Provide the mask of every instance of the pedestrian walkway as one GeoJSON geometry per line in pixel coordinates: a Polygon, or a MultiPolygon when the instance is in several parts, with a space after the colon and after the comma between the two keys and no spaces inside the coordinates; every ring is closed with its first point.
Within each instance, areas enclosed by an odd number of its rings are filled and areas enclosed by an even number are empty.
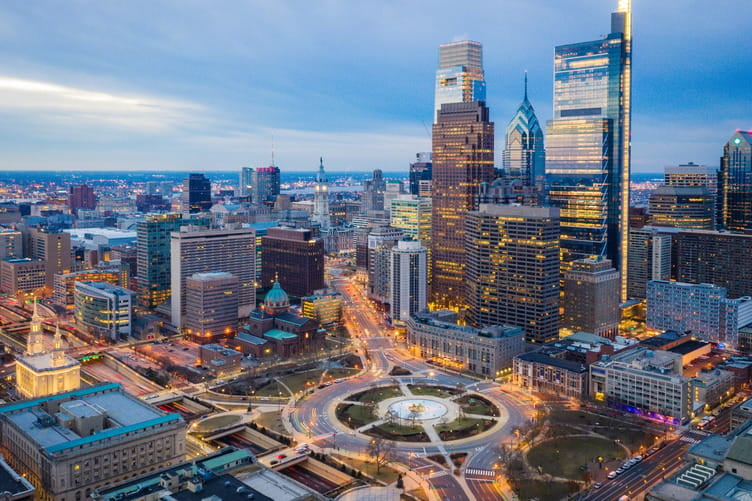
{"type": "Polygon", "coordinates": [[[468,468],[465,472],[466,477],[469,479],[487,479],[491,480],[495,477],[495,473],[493,470],[473,468],[468,468]]]}

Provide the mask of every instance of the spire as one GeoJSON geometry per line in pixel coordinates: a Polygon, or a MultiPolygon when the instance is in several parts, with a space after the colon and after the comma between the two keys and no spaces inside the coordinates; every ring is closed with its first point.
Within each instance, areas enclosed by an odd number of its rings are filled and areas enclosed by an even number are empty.
{"type": "Polygon", "coordinates": [[[528,99],[528,79],[527,70],[525,70],[524,73],[524,101],[527,101],[528,99]]]}
{"type": "Polygon", "coordinates": [[[56,323],[56,330],[54,336],[54,343],[50,358],[52,367],[58,367],[65,364],[65,356],[61,333],[59,323],[56,323]]]}

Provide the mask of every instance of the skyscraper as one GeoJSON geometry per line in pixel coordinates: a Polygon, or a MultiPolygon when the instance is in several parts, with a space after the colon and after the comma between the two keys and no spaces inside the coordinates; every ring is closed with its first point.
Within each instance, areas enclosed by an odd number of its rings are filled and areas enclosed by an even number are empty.
{"type": "Polygon", "coordinates": [[[663,233],[659,228],[648,226],[640,228],[630,228],[628,276],[628,298],[633,299],[646,299],[646,283],[651,280],[668,280],[671,275],[671,234],[663,233]]]}
{"type": "Polygon", "coordinates": [[[562,327],[568,328],[573,332],[582,331],[613,339],[618,333],[618,325],[620,317],[619,304],[619,273],[613,267],[609,259],[593,259],[587,258],[574,262],[564,277],[564,287],[563,316],[562,327]]]}
{"type": "Polygon", "coordinates": [[[278,280],[285,283],[285,288],[292,296],[301,297],[311,295],[314,291],[325,287],[324,276],[324,257],[325,253],[323,239],[313,238],[311,229],[277,227],[268,229],[266,235],[262,237],[262,263],[261,286],[265,288],[270,286],[278,280]]]}
{"type": "Polygon", "coordinates": [[[325,230],[330,227],[331,219],[329,207],[328,179],[323,166],[323,158],[321,158],[319,170],[316,176],[316,182],[314,190],[314,205],[312,221],[318,223],[321,229],[325,230]]]}
{"type": "Polygon", "coordinates": [[[416,161],[410,164],[409,171],[409,190],[411,195],[419,195],[421,181],[430,182],[432,178],[432,161],[430,152],[416,153],[416,161]]]}
{"type": "Polygon", "coordinates": [[[657,188],[649,197],[649,211],[652,224],[658,226],[666,226],[682,228],[711,230],[715,229],[715,200],[705,186],[668,186],[664,185],[657,188]]]}
{"type": "Polygon", "coordinates": [[[363,190],[361,206],[361,214],[367,214],[371,211],[380,211],[384,210],[384,193],[386,189],[386,182],[383,177],[383,172],[379,169],[375,169],[373,173],[372,179],[363,181],[363,190]]]}
{"type": "Polygon", "coordinates": [[[721,222],[724,229],[741,231],[752,228],[752,131],[745,131],[737,130],[724,147],[724,152],[721,162],[720,178],[721,222]]]}
{"type": "Polygon", "coordinates": [[[239,186],[238,195],[242,197],[252,196],[253,189],[253,185],[254,169],[250,167],[242,167],[239,176],[239,186]]]}
{"type": "Polygon", "coordinates": [[[97,199],[92,187],[85,184],[75,185],[70,187],[69,192],[68,204],[72,214],[76,215],[79,209],[94,209],[96,206],[97,199]]]}
{"type": "Polygon", "coordinates": [[[252,180],[252,202],[259,205],[274,202],[280,193],[280,169],[276,166],[269,166],[256,168],[252,180]]]}
{"type": "Polygon", "coordinates": [[[204,174],[198,173],[191,173],[188,178],[183,179],[183,192],[182,197],[184,210],[190,213],[195,213],[207,211],[211,208],[211,182],[204,174]]]}
{"type": "Polygon", "coordinates": [[[368,236],[368,277],[367,296],[371,299],[383,305],[389,302],[390,290],[390,276],[389,272],[392,256],[392,250],[404,236],[403,230],[389,226],[377,226],[372,230],[368,236]]]}
{"type": "Polygon", "coordinates": [[[171,293],[170,237],[171,232],[179,231],[182,220],[182,214],[154,214],[146,216],[144,221],[137,222],[137,255],[138,299],[139,305],[144,308],[154,308],[168,299],[171,293]]]}
{"type": "Polygon", "coordinates": [[[481,204],[479,210],[467,213],[465,242],[466,262],[464,280],[468,305],[467,318],[470,324],[479,327],[500,324],[508,324],[522,327],[525,331],[525,339],[531,342],[542,343],[558,338],[559,314],[559,209],[489,204],[481,204]]]}
{"type": "Polygon", "coordinates": [[[404,325],[410,316],[426,309],[427,303],[427,249],[418,241],[407,239],[397,241],[397,246],[391,250],[390,285],[390,317],[393,325],[404,325]]]}
{"type": "Polygon", "coordinates": [[[464,102],[485,101],[486,97],[486,87],[482,62],[482,45],[478,42],[468,40],[439,45],[439,67],[436,74],[435,108],[435,119],[438,123],[438,115],[443,104],[464,102]]]}
{"type": "Polygon", "coordinates": [[[523,184],[527,186],[542,185],[544,180],[545,170],[545,154],[543,132],[531,104],[528,99],[527,86],[527,73],[525,73],[525,83],[524,98],[506,129],[505,142],[505,148],[503,154],[503,166],[506,177],[522,180],[523,184]]]}
{"type": "Polygon", "coordinates": [[[435,308],[460,309],[465,303],[461,295],[465,264],[465,212],[476,209],[481,182],[492,182],[494,175],[494,124],[489,121],[489,110],[481,100],[476,102],[443,104],[433,127],[433,174],[431,264],[431,302],[435,308]]]}
{"type": "MultiPolygon", "coordinates": [[[[547,124],[546,174],[552,187],[549,196],[552,204],[561,208],[562,228],[562,259],[566,262],[593,256],[606,256],[621,270],[627,270],[631,115],[631,0],[619,0],[617,11],[612,14],[610,35],[598,40],[559,46],[555,48],[554,100],[554,119],[547,124]]],[[[626,273],[621,273],[620,297],[626,299],[626,273]]]]}

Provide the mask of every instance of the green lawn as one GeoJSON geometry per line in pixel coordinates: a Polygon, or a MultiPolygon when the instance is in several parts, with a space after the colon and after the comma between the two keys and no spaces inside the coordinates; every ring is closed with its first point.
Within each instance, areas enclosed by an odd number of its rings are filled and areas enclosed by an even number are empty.
{"type": "Polygon", "coordinates": [[[375,402],[379,402],[386,399],[402,396],[401,390],[396,386],[388,386],[368,390],[355,394],[347,399],[354,401],[367,402],[371,401],[375,402]]]}
{"type": "Polygon", "coordinates": [[[454,395],[458,394],[460,392],[457,390],[444,387],[426,385],[408,385],[409,390],[415,395],[429,396],[433,396],[441,398],[447,398],[454,395]]]}
{"type": "Polygon", "coordinates": [[[622,458],[626,456],[625,451],[611,440],[595,437],[563,437],[547,441],[533,447],[527,454],[528,463],[534,468],[540,467],[543,473],[547,473],[556,476],[577,480],[582,480],[582,472],[580,465],[593,464],[593,459],[598,456],[622,458]]]}
{"type": "Polygon", "coordinates": [[[325,376],[328,381],[334,380],[340,378],[346,378],[357,374],[360,372],[358,369],[348,368],[334,368],[332,369],[328,369],[325,376]]]}
{"type": "Polygon", "coordinates": [[[549,422],[559,425],[568,426],[586,432],[592,431],[605,436],[612,440],[619,440],[632,451],[637,451],[641,446],[650,447],[654,442],[656,436],[645,429],[646,421],[631,415],[617,417],[597,415],[586,411],[554,410],[549,417],[549,422]]]}
{"type": "Polygon", "coordinates": [[[459,405],[460,405],[466,414],[473,414],[499,417],[499,412],[498,408],[485,398],[474,395],[466,395],[454,401],[459,405]]]}
{"type": "Polygon", "coordinates": [[[289,434],[288,433],[283,424],[281,418],[281,413],[277,411],[272,412],[262,413],[255,421],[256,424],[285,435],[289,434]]]}
{"type": "Polygon", "coordinates": [[[363,432],[367,435],[375,437],[382,437],[390,440],[414,442],[428,442],[429,438],[422,426],[403,426],[394,424],[384,423],[379,426],[367,429],[363,432]]]}
{"type": "Polygon", "coordinates": [[[399,474],[398,471],[386,465],[381,466],[380,471],[377,473],[377,468],[374,462],[357,459],[344,456],[334,455],[345,463],[350,467],[354,468],[363,472],[371,477],[381,481],[388,485],[396,481],[399,474]]]}
{"type": "Polygon", "coordinates": [[[343,404],[339,404],[336,409],[335,413],[338,420],[343,423],[354,429],[360,428],[360,427],[377,420],[377,418],[368,407],[363,405],[343,404]]]}
{"type": "Polygon", "coordinates": [[[456,440],[476,435],[491,428],[495,422],[491,420],[484,420],[472,418],[460,418],[448,423],[434,426],[435,431],[439,434],[440,438],[445,441],[456,440]]]}

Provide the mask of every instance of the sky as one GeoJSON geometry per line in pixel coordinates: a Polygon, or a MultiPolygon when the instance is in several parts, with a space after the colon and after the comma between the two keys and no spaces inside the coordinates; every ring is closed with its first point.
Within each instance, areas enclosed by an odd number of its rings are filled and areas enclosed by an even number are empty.
{"type": "MultiPolygon", "coordinates": [[[[556,45],[596,39],[608,33],[616,0],[477,0],[470,2],[431,0],[255,0],[130,0],[124,3],[112,0],[8,0],[0,3],[0,170],[172,170],[207,172],[269,165],[273,158],[283,171],[317,170],[320,155],[329,171],[406,170],[417,152],[429,151],[435,75],[439,44],[468,38],[483,43],[488,105],[496,128],[497,164],[503,147],[503,132],[522,98],[524,70],[529,74],[529,97],[542,124],[551,118],[553,49],[556,45]]],[[[748,0],[633,0],[633,172],[661,172],[664,166],[692,161],[717,167],[725,143],[736,129],[752,129],[752,43],[749,36],[752,2],[748,0]]]]}

